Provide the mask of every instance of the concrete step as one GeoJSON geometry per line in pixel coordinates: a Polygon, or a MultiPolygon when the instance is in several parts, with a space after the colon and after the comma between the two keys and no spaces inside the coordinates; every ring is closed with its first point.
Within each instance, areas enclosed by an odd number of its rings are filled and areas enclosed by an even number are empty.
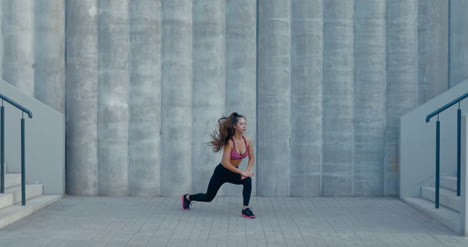
{"type": "Polygon", "coordinates": [[[37,197],[27,201],[27,205],[25,206],[18,205],[13,205],[3,209],[0,209],[0,229],[31,214],[57,201],[61,199],[61,195],[44,195],[37,197]]]}
{"type": "Polygon", "coordinates": [[[12,173],[9,173],[5,174],[5,188],[8,188],[16,186],[21,185],[21,174],[12,173]]]}
{"type": "Polygon", "coordinates": [[[455,176],[441,176],[440,181],[440,186],[443,188],[457,192],[457,177],[455,176]]]}
{"type": "MultiPolygon", "coordinates": [[[[458,197],[454,191],[442,188],[440,188],[439,202],[441,206],[442,205],[458,212],[460,212],[461,204],[460,197],[458,197]]],[[[421,197],[428,200],[435,202],[435,188],[433,187],[422,187],[421,190],[421,197]]]]}
{"type": "MultiPolygon", "coordinates": [[[[0,194],[0,209],[13,205],[13,204],[21,202],[22,195],[21,190],[21,186],[16,186],[5,189],[5,193],[4,194],[0,194]]],[[[26,198],[27,200],[32,198],[37,197],[43,194],[43,186],[40,184],[35,184],[33,185],[26,185],[26,198]]]]}
{"type": "Polygon", "coordinates": [[[439,222],[443,224],[459,234],[461,233],[461,214],[444,206],[440,206],[437,210],[435,207],[434,202],[422,198],[416,197],[411,198],[401,198],[404,202],[423,212],[439,222]]]}

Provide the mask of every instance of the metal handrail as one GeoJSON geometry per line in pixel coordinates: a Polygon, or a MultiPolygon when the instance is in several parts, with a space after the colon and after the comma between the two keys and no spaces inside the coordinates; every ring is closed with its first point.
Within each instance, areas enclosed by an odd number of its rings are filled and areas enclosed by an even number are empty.
{"type": "Polygon", "coordinates": [[[0,152],[1,152],[0,163],[1,161],[0,168],[0,193],[4,193],[5,187],[5,169],[4,165],[5,161],[5,153],[4,146],[5,133],[4,129],[5,123],[5,109],[3,103],[5,101],[22,111],[21,126],[21,180],[22,202],[22,206],[26,205],[26,194],[25,161],[25,125],[24,112],[32,119],[32,112],[14,101],[5,96],[0,94],[1,103],[0,112],[1,117],[0,130],[1,134],[0,143],[1,147],[0,152]]]}
{"type": "Polygon", "coordinates": [[[465,93],[465,94],[456,99],[445,105],[441,107],[437,110],[426,116],[426,122],[429,122],[431,118],[437,115],[455,104],[456,104],[465,98],[468,97],[468,93],[465,93]]]}
{"type": "Polygon", "coordinates": [[[28,114],[29,118],[32,118],[32,112],[26,108],[24,107],[12,100],[2,94],[0,94],[0,98],[5,101],[6,101],[17,108],[24,112],[28,114]]]}
{"type": "Polygon", "coordinates": [[[437,116],[436,127],[436,165],[435,188],[436,192],[435,197],[435,208],[439,208],[440,184],[440,125],[439,114],[454,105],[458,103],[457,118],[457,196],[460,196],[461,186],[461,116],[460,101],[468,97],[468,93],[465,94],[452,101],[433,112],[426,117],[426,123],[429,122],[432,117],[437,116]]]}

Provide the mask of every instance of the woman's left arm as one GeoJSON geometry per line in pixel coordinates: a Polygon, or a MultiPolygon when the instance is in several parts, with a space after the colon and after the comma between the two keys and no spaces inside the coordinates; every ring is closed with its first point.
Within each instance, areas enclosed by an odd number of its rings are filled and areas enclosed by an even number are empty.
{"type": "Polygon", "coordinates": [[[254,153],[252,145],[251,139],[247,137],[247,139],[249,155],[248,154],[249,158],[248,165],[246,170],[250,172],[251,168],[252,169],[254,162],[254,153]]]}

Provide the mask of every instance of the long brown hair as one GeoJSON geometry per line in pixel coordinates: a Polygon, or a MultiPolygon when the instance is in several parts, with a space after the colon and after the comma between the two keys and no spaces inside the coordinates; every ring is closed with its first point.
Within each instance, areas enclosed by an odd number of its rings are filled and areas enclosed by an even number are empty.
{"type": "Polygon", "coordinates": [[[228,117],[224,117],[226,116],[221,117],[218,121],[218,127],[211,135],[212,139],[213,140],[208,143],[213,147],[213,152],[219,152],[228,142],[234,135],[235,134],[235,130],[233,126],[237,124],[239,118],[246,118],[236,112],[234,112],[228,117]]]}

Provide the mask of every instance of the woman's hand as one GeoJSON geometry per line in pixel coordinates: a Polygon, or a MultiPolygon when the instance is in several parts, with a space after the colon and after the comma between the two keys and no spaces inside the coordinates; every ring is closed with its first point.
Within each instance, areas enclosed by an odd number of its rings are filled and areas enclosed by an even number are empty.
{"type": "Polygon", "coordinates": [[[254,175],[255,174],[249,171],[242,171],[240,175],[241,175],[241,180],[243,180],[248,177],[253,177],[254,175]]]}

